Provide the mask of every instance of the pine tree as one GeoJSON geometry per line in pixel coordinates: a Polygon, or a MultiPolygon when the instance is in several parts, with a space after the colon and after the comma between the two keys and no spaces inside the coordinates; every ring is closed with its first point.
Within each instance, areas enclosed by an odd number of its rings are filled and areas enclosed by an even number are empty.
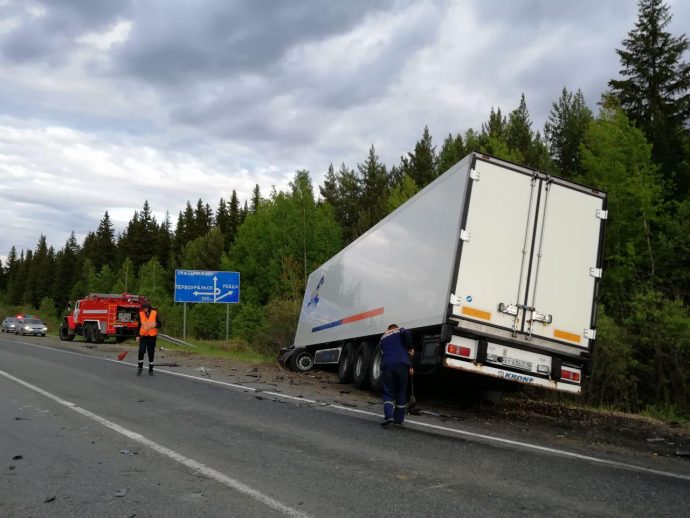
{"type": "Polygon", "coordinates": [[[194,210],[194,222],[192,226],[193,230],[191,237],[193,239],[204,236],[209,232],[213,224],[213,216],[211,208],[208,204],[204,204],[202,200],[198,199],[196,207],[194,210]]]}
{"type": "Polygon", "coordinates": [[[422,137],[416,144],[413,153],[409,153],[409,170],[405,171],[415,182],[418,187],[423,188],[437,177],[437,158],[435,148],[432,144],[432,139],[427,126],[425,126],[422,137]]]}
{"type": "Polygon", "coordinates": [[[158,261],[164,268],[167,267],[169,262],[172,251],[173,237],[169,213],[167,212],[164,220],[161,224],[158,230],[158,234],[156,244],[156,257],[158,261]]]}
{"type": "Polygon", "coordinates": [[[18,265],[18,260],[16,248],[13,244],[7,257],[6,263],[3,267],[4,275],[5,273],[4,287],[7,291],[7,293],[10,293],[12,284],[15,276],[18,265]]]}
{"type": "Polygon", "coordinates": [[[356,227],[358,234],[362,234],[381,219],[387,214],[388,177],[385,165],[381,163],[373,145],[370,148],[368,156],[364,163],[358,165],[359,177],[361,188],[361,192],[360,203],[356,227]]]}
{"type": "Polygon", "coordinates": [[[518,152],[523,157],[523,163],[527,161],[532,143],[533,134],[531,127],[532,123],[530,117],[527,107],[524,93],[523,92],[518,108],[512,111],[509,115],[508,121],[505,132],[505,140],[509,148],[518,152]]]}
{"type": "Polygon", "coordinates": [[[592,112],[587,106],[582,91],[578,90],[574,95],[564,87],[558,101],[554,102],[544,129],[545,138],[558,175],[568,178],[573,178],[581,170],[580,146],[583,141],[586,130],[593,118],[592,112]]]}
{"type": "MultiPolygon", "coordinates": [[[[53,285],[53,294],[52,298],[59,307],[64,307],[70,299],[70,291],[80,273],[81,263],[79,256],[80,250],[75,234],[72,231],[64,246],[56,255],[56,272],[53,285]]],[[[86,294],[80,294],[81,297],[86,294]]]]}
{"type": "Polygon", "coordinates": [[[324,185],[319,187],[320,193],[324,200],[334,207],[338,204],[338,181],[332,161],[329,165],[328,170],[324,178],[324,185]]]}
{"type": "Polygon", "coordinates": [[[690,43],[685,34],[675,37],[666,30],[672,18],[669,7],[661,0],[641,0],[638,4],[638,21],[623,42],[623,48],[617,50],[622,66],[620,73],[624,79],[613,79],[609,83],[612,93],[618,98],[622,107],[634,123],[641,128],[652,145],[654,160],[662,166],[662,171],[667,179],[675,180],[676,187],[672,193],[680,200],[690,192],[690,168],[679,171],[679,164],[688,159],[685,146],[688,138],[688,124],[690,117],[690,65],[682,60],[684,54],[690,47],[690,43]]]}
{"type": "Polygon", "coordinates": [[[114,228],[107,210],[100,222],[95,234],[96,253],[92,259],[96,268],[100,268],[106,264],[111,267],[115,264],[117,257],[114,228]]]}
{"type": "Polygon", "coordinates": [[[438,170],[440,174],[444,173],[463,158],[466,154],[465,149],[461,135],[459,133],[454,137],[449,133],[444,141],[438,158],[438,170]]]}
{"type": "Polygon", "coordinates": [[[250,211],[252,213],[256,213],[261,202],[261,196],[260,189],[258,184],[256,184],[252,192],[250,211]]]}
{"type": "Polygon", "coordinates": [[[227,246],[229,247],[235,240],[239,227],[243,221],[239,202],[236,191],[233,189],[229,205],[229,231],[227,239],[227,246]]]}
{"type": "Polygon", "coordinates": [[[215,221],[216,225],[224,236],[227,242],[230,232],[230,219],[228,205],[221,196],[216,214],[215,221]]]}
{"type": "Polygon", "coordinates": [[[502,115],[500,107],[495,112],[492,106],[490,113],[488,122],[482,124],[482,134],[486,135],[493,138],[504,139],[506,135],[507,125],[506,117],[502,115]]]}

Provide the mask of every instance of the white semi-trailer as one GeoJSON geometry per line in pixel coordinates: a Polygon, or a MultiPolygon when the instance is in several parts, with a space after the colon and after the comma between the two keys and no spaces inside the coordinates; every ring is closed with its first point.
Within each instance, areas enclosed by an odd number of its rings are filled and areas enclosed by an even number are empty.
{"type": "Polygon", "coordinates": [[[392,322],[412,331],[416,352],[414,359],[416,372],[421,373],[447,368],[578,394],[596,336],[596,299],[602,271],[602,253],[606,206],[606,193],[482,154],[470,154],[312,273],[309,277],[293,347],[282,354],[296,370],[308,370],[315,364],[337,364],[340,380],[378,389],[381,382],[379,338],[392,322]]]}

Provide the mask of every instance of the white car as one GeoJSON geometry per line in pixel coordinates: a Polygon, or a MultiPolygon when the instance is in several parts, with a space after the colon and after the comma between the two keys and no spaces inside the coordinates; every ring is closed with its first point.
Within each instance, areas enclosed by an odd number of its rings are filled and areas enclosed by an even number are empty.
{"type": "Polygon", "coordinates": [[[46,334],[47,328],[40,319],[32,318],[26,318],[16,324],[14,332],[15,334],[24,335],[36,335],[45,336],[46,334]]]}
{"type": "Polygon", "coordinates": [[[15,331],[16,325],[20,320],[15,317],[6,317],[2,322],[0,326],[0,331],[3,332],[12,333],[15,331]]]}

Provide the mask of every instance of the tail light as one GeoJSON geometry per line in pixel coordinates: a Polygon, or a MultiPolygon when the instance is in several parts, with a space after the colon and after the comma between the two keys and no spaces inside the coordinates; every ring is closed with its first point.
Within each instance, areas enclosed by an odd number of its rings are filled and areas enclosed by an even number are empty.
{"type": "Polygon", "coordinates": [[[447,353],[452,355],[461,356],[469,358],[471,355],[471,350],[470,348],[453,344],[447,344],[447,353]]]}
{"type": "Polygon", "coordinates": [[[561,369],[561,379],[579,383],[581,380],[581,369],[563,365],[561,369]]]}

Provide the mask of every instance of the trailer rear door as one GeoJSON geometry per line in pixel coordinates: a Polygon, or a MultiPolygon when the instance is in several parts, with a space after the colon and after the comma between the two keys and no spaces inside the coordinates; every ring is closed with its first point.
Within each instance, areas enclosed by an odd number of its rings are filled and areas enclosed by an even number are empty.
{"type": "Polygon", "coordinates": [[[535,310],[527,312],[527,319],[523,324],[523,331],[528,334],[587,348],[592,337],[593,305],[597,279],[600,275],[599,262],[600,239],[603,229],[602,220],[605,200],[600,193],[556,181],[541,183],[541,199],[530,278],[525,304],[535,310]],[[545,315],[550,322],[546,324],[540,315],[545,315]],[[532,318],[536,311],[537,319],[532,318]]]}
{"type": "Polygon", "coordinates": [[[560,179],[556,179],[520,167],[478,158],[475,162],[473,177],[469,182],[465,219],[460,223],[464,231],[460,248],[453,314],[459,318],[492,327],[496,327],[527,338],[536,337],[588,349],[590,342],[596,281],[600,273],[600,253],[606,195],[560,179]]]}
{"type": "Polygon", "coordinates": [[[530,253],[534,236],[533,231],[539,186],[537,175],[515,171],[483,160],[476,160],[469,188],[469,202],[465,212],[466,220],[460,224],[466,232],[460,251],[460,261],[455,292],[458,304],[454,306],[453,313],[464,319],[512,330],[519,322],[518,316],[497,311],[499,304],[513,304],[524,299],[530,253]]]}

